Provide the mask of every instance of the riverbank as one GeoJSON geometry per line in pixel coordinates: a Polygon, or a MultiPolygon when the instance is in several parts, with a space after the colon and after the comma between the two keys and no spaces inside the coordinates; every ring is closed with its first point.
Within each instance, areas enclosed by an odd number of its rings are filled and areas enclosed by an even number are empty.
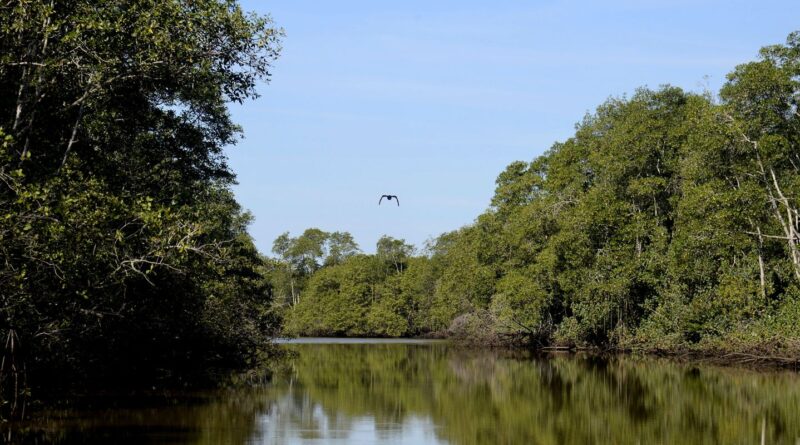
{"type": "Polygon", "coordinates": [[[562,345],[533,346],[515,341],[493,341],[489,342],[471,341],[461,338],[449,337],[442,332],[425,336],[393,338],[371,337],[285,337],[276,339],[273,343],[280,344],[426,344],[440,342],[448,343],[460,348],[482,348],[515,350],[536,353],[570,353],[577,354],[646,356],[670,359],[682,363],[708,364],[717,366],[738,367],[766,371],[780,369],[800,371],[800,344],[778,341],[767,343],[743,345],[734,348],[732,342],[726,345],[721,342],[717,344],[705,346],[665,348],[639,346],[631,347],[613,347],[562,345]]]}
{"type": "Polygon", "coordinates": [[[762,345],[737,349],[725,348],[717,346],[712,348],[656,349],[642,350],[643,353],[654,356],[665,357],[681,362],[697,362],[725,366],[732,366],[759,369],[785,369],[795,371],[800,371],[800,352],[795,349],[789,350],[772,348],[762,345]]]}

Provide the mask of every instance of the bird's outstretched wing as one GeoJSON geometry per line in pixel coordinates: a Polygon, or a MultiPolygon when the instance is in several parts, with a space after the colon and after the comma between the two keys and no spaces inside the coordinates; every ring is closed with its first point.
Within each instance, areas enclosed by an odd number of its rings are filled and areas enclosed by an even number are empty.
{"type": "Polygon", "coordinates": [[[395,195],[393,195],[395,200],[397,201],[397,206],[401,205],[399,203],[399,198],[395,195]]]}
{"type": "Polygon", "coordinates": [[[382,195],[379,200],[379,206],[381,203],[383,198],[387,196],[386,195],[382,195]]]}

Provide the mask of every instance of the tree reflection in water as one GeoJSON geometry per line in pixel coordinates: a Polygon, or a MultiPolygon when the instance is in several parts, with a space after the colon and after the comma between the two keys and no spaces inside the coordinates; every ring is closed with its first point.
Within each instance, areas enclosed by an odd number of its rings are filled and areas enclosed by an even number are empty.
{"type": "Polygon", "coordinates": [[[403,443],[496,444],[679,443],[683,444],[758,443],[764,426],[767,442],[793,444],[800,436],[800,381],[794,373],[758,372],[680,364],[662,360],[615,357],[606,358],[569,356],[533,357],[527,354],[481,350],[461,350],[442,344],[420,345],[396,344],[307,344],[285,346],[298,352],[266,389],[217,392],[190,404],[183,396],[157,406],[108,410],[101,413],[69,412],[52,415],[45,438],[54,443],[111,443],[250,444],[300,444],[403,443]]]}
{"type": "Polygon", "coordinates": [[[266,443],[280,431],[288,444],[293,433],[298,438],[347,438],[368,422],[379,436],[399,443],[415,428],[424,428],[432,444],[438,441],[456,444],[533,443],[549,444],[618,443],[757,443],[761,433],[761,422],[765,419],[769,443],[793,443],[800,435],[800,382],[793,373],[766,373],[678,364],[663,360],[616,357],[606,358],[564,356],[534,358],[524,354],[495,351],[469,351],[450,348],[445,345],[295,345],[298,354],[289,371],[278,377],[273,391],[282,396],[282,404],[265,419],[270,428],[260,430],[266,443]]]}

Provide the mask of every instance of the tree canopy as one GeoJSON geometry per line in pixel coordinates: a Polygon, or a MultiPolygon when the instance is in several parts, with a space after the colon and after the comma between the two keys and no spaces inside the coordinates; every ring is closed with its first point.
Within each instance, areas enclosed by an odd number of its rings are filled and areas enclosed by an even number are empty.
{"type": "Polygon", "coordinates": [[[194,370],[250,362],[276,325],[269,309],[269,287],[263,276],[263,262],[246,230],[251,217],[238,206],[229,188],[235,177],[226,165],[223,148],[236,142],[241,129],[230,119],[227,104],[257,97],[256,83],[270,78],[272,64],[279,52],[281,32],[269,18],[246,13],[232,0],[105,1],[21,0],[0,4],[0,165],[0,331],[4,337],[3,367],[0,371],[3,409],[20,412],[19,393],[10,389],[25,388],[24,377],[35,387],[57,374],[62,381],[102,381],[104,377],[147,379],[173,376],[183,378],[194,370]]]}
{"type": "Polygon", "coordinates": [[[530,162],[513,162],[498,177],[490,207],[470,225],[438,237],[421,257],[393,246],[396,241],[382,237],[375,254],[313,273],[303,301],[288,312],[286,327],[290,333],[398,336],[444,333],[467,340],[493,342],[511,339],[539,344],[680,350],[687,348],[800,352],[800,112],[800,33],[792,33],[784,44],[764,47],[758,60],[735,67],[718,95],[688,92],[674,86],[637,90],[631,97],[611,98],[577,124],[575,134],[530,162]],[[331,309],[350,313],[347,325],[334,324],[310,314],[327,314],[331,309]],[[367,273],[370,261],[381,274],[367,273]]]}

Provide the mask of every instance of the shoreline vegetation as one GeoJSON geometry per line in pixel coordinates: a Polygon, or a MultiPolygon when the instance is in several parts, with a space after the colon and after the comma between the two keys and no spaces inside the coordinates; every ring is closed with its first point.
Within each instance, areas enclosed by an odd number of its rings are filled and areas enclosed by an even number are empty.
{"type": "Polygon", "coordinates": [[[573,345],[565,346],[561,345],[535,346],[511,341],[491,343],[454,339],[443,333],[432,333],[423,336],[415,337],[279,337],[275,339],[275,344],[340,344],[380,342],[386,340],[405,343],[445,341],[456,347],[469,348],[485,348],[515,351],[525,351],[537,354],[588,354],[594,356],[608,356],[619,355],[669,359],[681,363],[694,363],[725,367],[730,367],[769,371],[774,370],[800,371],[800,353],[794,351],[794,355],[778,356],[766,349],[752,346],[747,349],[735,351],[720,348],[650,349],[640,348],[636,349],[610,348],[587,345],[581,346],[573,345]]]}
{"type": "Polygon", "coordinates": [[[575,134],[531,162],[513,162],[499,176],[490,206],[474,223],[435,238],[420,249],[387,235],[378,241],[375,254],[363,254],[350,233],[309,229],[295,238],[286,233],[275,240],[272,258],[259,253],[246,229],[252,217],[237,204],[231,189],[236,177],[228,167],[223,151],[242,135],[227,106],[257,97],[256,84],[269,80],[284,33],[269,18],[245,13],[234,0],[89,2],[25,0],[0,6],[0,153],[0,420],[26,417],[31,400],[41,400],[58,389],[110,385],[190,385],[209,382],[232,370],[252,369],[281,355],[269,342],[276,335],[370,336],[389,337],[440,335],[470,344],[514,344],[530,348],[563,348],[715,355],[744,363],[770,360],[796,368],[800,341],[800,33],[790,34],[785,44],[764,47],[758,60],[735,67],[719,94],[687,92],[673,86],[639,90],[630,97],[611,98],[577,124],[575,134]]]}
{"type": "Polygon", "coordinates": [[[762,363],[797,369],[800,352],[800,33],[791,33],[785,44],[763,47],[758,60],[736,66],[719,92],[692,93],[672,86],[637,90],[631,97],[611,98],[577,124],[575,135],[530,162],[513,162],[498,177],[490,207],[469,225],[432,239],[420,250],[400,239],[385,236],[378,241],[374,254],[363,254],[348,232],[326,232],[312,227],[294,238],[287,232],[275,240],[268,270],[274,300],[281,313],[283,334],[298,336],[366,336],[391,337],[443,335],[464,344],[489,345],[511,344],[536,349],[632,351],[739,364],[762,363]]]}
{"type": "Polygon", "coordinates": [[[155,1],[26,0],[0,3],[0,321],[0,420],[20,418],[29,413],[30,403],[61,392],[89,387],[139,387],[203,384],[228,371],[255,366],[277,354],[268,345],[279,324],[270,309],[269,286],[262,273],[264,263],[246,229],[252,216],[240,208],[231,189],[236,177],[226,164],[224,149],[238,141],[242,129],[232,121],[228,105],[257,97],[256,85],[269,80],[284,32],[268,17],[247,13],[233,0],[155,1]]]}

